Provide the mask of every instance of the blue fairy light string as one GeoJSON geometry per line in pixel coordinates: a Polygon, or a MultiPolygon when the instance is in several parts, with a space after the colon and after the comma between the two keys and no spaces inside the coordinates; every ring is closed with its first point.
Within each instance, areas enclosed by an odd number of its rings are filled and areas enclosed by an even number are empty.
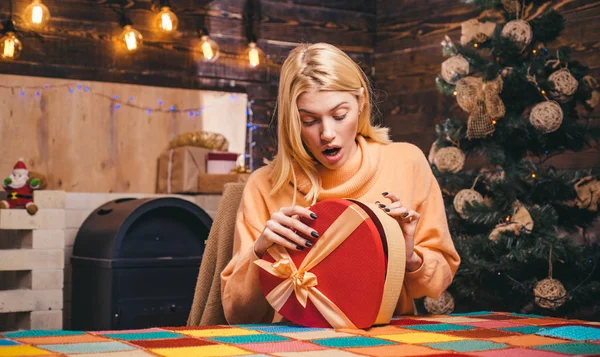
{"type": "MultiPolygon", "coordinates": [[[[194,107],[179,108],[175,105],[166,105],[162,99],[157,99],[158,107],[150,107],[137,103],[134,96],[130,95],[125,95],[121,96],[114,94],[111,95],[95,91],[89,86],[83,86],[81,83],[66,83],[54,85],[18,86],[12,86],[0,85],[0,89],[7,89],[17,93],[26,98],[27,93],[34,93],[36,97],[41,96],[44,91],[54,90],[64,88],[71,95],[77,92],[87,93],[99,97],[106,99],[112,102],[114,108],[118,109],[126,107],[144,111],[149,115],[155,113],[184,114],[193,117],[200,116],[203,111],[210,107],[205,105],[194,107]]],[[[232,102],[236,102],[239,96],[235,94],[229,94],[228,97],[232,102]]],[[[259,129],[253,127],[254,130],[259,129]]]]}

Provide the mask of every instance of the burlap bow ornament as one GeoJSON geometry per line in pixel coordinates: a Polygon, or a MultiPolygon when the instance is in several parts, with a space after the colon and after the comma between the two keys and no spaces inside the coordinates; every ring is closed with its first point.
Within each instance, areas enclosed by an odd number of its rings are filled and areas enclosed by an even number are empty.
{"type": "Polygon", "coordinates": [[[504,223],[498,224],[490,234],[489,236],[490,240],[496,240],[502,233],[507,232],[512,232],[518,236],[522,231],[528,234],[532,231],[534,224],[533,220],[529,212],[521,202],[517,201],[513,203],[513,214],[508,221],[504,223]]]}
{"type": "Polygon", "coordinates": [[[459,80],[456,86],[456,93],[457,101],[460,107],[470,114],[467,127],[467,137],[470,139],[482,138],[494,132],[494,120],[502,118],[505,114],[505,107],[499,95],[502,90],[503,82],[500,76],[493,81],[484,82],[482,78],[469,76],[459,80]]]}
{"type": "Polygon", "coordinates": [[[597,211],[600,200],[600,181],[596,180],[595,176],[585,176],[574,185],[574,187],[577,194],[577,198],[566,203],[570,206],[576,206],[582,209],[586,209],[593,212],[597,211]]]}

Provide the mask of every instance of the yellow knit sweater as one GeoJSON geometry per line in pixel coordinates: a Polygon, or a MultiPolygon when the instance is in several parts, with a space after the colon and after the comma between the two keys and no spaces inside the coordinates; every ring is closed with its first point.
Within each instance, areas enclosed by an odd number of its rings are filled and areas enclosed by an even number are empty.
{"type": "MultiPolygon", "coordinates": [[[[396,314],[413,314],[413,299],[425,296],[437,297],[449,286],[460,263],[460,259],[453,244],[448,228],[442,196],[439,186],[422,151],[416,146],[406,143],[394,143],[385,145],[357,136],[358,149],[342,168],[330,170],[318,165],[323,187],[317,200],[332,198],[353,198],[368,202],[390,202],[380,194],[386,191],[398,195],[403,205],[420,213],[421,217],[415,233],[415,252],[423,258],[423,264],[415,271],[406,273],[402,293],[396,308],[396,314]]],[[[222,300],[225,316],[230,324],[251,323],[266,323],[279,320],[262,293],[259,277],[259,267],[252,262],[259,259],[254,252],[253,244],[263,230],[272,213],[283,207],[292,205],[294,193],[291,184],[275,196],[271,196],[270,167],[266,166],[255,171],[247,182],[237,216],[232,259],[222,273],[222,300]]],[[[310,184],[306,177],[297,172],[298,191],[295,204],[307,207],[311,205],[303,198],[310,184]]]]}

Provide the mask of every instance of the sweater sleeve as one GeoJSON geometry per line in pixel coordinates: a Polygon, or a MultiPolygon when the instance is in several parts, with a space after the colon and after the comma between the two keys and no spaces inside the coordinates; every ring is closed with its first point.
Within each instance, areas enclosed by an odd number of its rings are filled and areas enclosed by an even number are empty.
{"type": "Polygon", "coordinates": [[[440,296],[451,283],[460,263],[460,258],[456,250],[449,231],[443,198],[440,188],[427,160],[421,150],[415,147],[416,153],[416,158],[413,171],[416,185],[415,190],[417,200],[415,210],[421,215],[415,234],[415,253],[419,255],[423,261],[422,265],[416,270],[405,274],[405,282],[407,293],[411,298],[419,298],[425,296],[436,298],[440,296]]]}
{"type": "Polygon", "coordinates": [[[260,205],[256,188],[248,187],[251,183],[248,183],[236,219],[232,259],[221,273],[221,295],[225,318],[231,324],[254,323],[269,323],[273,321],[274,311],[268,303],[263,294],[259,278],[259,267],[252,262],[260,258],[255,254],[253,244],[262,232],[252,222],[258,222],[267,209],[261,210],[258,206],[260,205]]]}

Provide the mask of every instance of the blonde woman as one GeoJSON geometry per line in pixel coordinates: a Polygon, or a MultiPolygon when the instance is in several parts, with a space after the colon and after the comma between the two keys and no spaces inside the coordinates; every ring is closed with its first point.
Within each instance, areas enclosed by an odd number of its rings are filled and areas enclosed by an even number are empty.
{"type": "Polygon", "coordinates": [[[311,249],[313,241],[300,237],[296,232],[303,232],[309,237],[318,238],[319,234],[301,222],[298,218],[320,219],[306,207],[320,200],[331,198],[353,198],[368,202],[379,202],[382,210],[397,220],[405,236],[406,248],[406,270],[404,287],[395,314],[413,314],[413,299],[425,296],[437,297],[450,285],[460,261],[449,233],[441,191],[421,150],[409,143],[391,143],[387,129],[371,125],[371,101],[368,79],[358,65],[342,51],[329,44],[318,43],[296,47],[283,64],[278,95],[278,152],[272,163],[255,171],[248,180],[237,216],[232,259],[222,273],[222,300],[225,317],[230,324],[275,322],[280,319],[267,302],[260,287],[259,268],[253,261],[261,258],[270,246],[277,244],[291,250],[311,249]]]}

